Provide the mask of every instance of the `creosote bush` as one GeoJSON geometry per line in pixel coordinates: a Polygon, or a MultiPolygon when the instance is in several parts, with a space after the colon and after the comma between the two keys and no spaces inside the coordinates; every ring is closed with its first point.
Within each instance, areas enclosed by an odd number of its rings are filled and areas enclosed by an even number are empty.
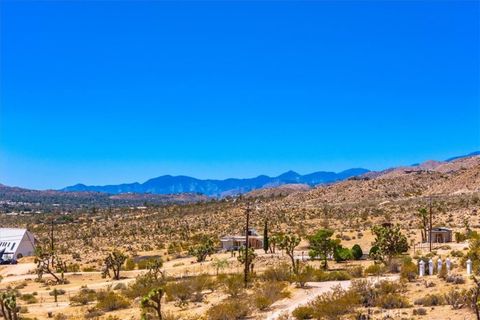
{"type": "Polygon", "coordinates": [[[97,303],[96,307],[104,311],[111,311],[128,308],[130,306],[130,302],[126,298],[119,294],[113,291],[109,290],[102,290],[97,293],[97,303]]]}
{"type": "Polygon", "coordinates": [[[207,320],[233,320],[242,319],[246,317],[250,313],[250,309],[248,305],[245,301],[238,299],[228,299],[214,306],[207,311],[207,320]]]}
{"type": "Polygon", "coordinates": [[[276,301],[290,296],[290,292],[287,291],[287,284],[284,282],[277,282],[279,281],[273,282],[269,281],[269,282],[262,283],[259,287],[255,288],[255,292],[252,298],[255,306],[260,310],[264,310],[268,308],[272,304],[276,301]]]}

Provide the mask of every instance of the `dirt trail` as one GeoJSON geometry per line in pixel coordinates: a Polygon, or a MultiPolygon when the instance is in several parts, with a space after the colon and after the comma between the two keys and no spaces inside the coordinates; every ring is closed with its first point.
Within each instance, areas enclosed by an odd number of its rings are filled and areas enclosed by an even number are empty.
{"type": "MultiPolygon", "coordinates": [[[[339,285],[344,289],[347,289],[351,284],[350,279],[345,281],[312,282],[308,282],[309,289],[295,290],[291,297],[277,301],[272,306],[273,311],[269,312],[266,317],[266,320],[275,320],[284,314],[290,314],[298,307],[306,304],[312,301],[318,296],[331,290],[335,287],[339,285]]],[[[367,279],[373,282],[384,280],[392,280],[390,281],[398,280],[399,276],[390,276],[388,277],[371,277],[367,279]]]]}

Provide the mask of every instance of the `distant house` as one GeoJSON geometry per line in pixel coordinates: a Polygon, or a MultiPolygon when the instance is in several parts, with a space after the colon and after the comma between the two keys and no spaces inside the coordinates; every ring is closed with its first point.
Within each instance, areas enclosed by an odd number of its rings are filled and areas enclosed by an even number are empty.
{"type": "Polygon", "coordinates": [[[0,253],[3,251],[2,259],[17,259],[26,256],[32,256],[35,252],[35,239],[32,233],[25,229],[9,228],[0,228],[0,253]]]}
{"type": "MultiPolygon", "coordinates": [[[[452,230],[448,228],[444,227],[434,227],[436,228],[432,228],[431,235],[432,239],[432,243],[441,243],[452,242],[452,230]]],[[[427,242],[430,242],[430,232],[428,232],[427,235],[427,242]]]]}
{"type": "MultiPolygon", "coordinates": [[[[237,250],[241,247],[246,245],[246,235],[226,235],[228,236],[221,237],[220,240],[223,250],[229,251],[233,250],[237,250]]],[[[256,249],[260,249],[263,248],[263,237],[258,235],[255,229],[251,228],[249,231],[249,247],[256,249]]]]}

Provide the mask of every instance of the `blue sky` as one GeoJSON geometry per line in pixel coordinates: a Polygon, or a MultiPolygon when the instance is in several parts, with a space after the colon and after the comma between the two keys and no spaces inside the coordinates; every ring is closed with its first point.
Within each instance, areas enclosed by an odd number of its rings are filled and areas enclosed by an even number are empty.
{"type": "Polygon", "coordinates": [[[352,167],[379,169],[431,159],[442,159],[480,149],[480,66],[479,3],[446,1],[296,2],[221,2],[77,2],[71,1],[23,2],[1,1],[0,183],[33,188],[58,188],[76,183],[103,184],[139,181],[165,174],[181,174],[204,178],[249,177],[261,174],[276,175],[291,169],[303,173],[324,170],[338,171],[352,167]]]}

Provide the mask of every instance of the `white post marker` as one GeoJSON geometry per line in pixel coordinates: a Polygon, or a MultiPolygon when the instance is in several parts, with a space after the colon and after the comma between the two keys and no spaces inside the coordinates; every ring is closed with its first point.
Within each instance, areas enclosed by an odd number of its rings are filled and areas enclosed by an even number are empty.
{"type": "Polygon", "coordinates": [[[437,270],[438,274],[440,274],[442,269],[442,261],[440,257],[437,261],[437,270]]]}
{"type": "Polygon", "coordinates": [[[469,258],[466,263],[467,271],[467,275],[471,275],[472,273],[472,262],[469,258]]]}
{"type": "Polygon", "coordinates": [[[451,269],[451,262],[449,258],[446,258],[446,265],[447,273],[449,273],[451,269]]]}
{"type": "Polygon", "coordinates": [[[433,275],[434,266],[433,261],[431,258],[429,261],[429,275],[433,275]]]}
{"type": "Polygon", "coordinates": [[[419,277],[423,277],[425,274],[425,262],[422,260],[420,260],[419,265],[419,277]]]}

